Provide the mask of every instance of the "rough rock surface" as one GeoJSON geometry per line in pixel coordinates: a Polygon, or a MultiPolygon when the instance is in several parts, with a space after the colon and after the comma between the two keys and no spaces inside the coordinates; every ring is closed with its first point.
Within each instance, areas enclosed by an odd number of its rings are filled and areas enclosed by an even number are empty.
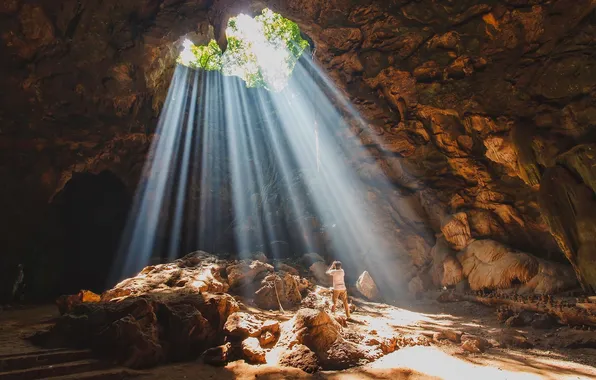
{"type": "Polygon", "coordinates": [[[256,364],[266,364],[266,354],[265,350],[261,348],[259,340],[253,337],[245,339],[242,343],[242,351],[244,356],[248,362],[256,364]]]}
{"type": "MultiPolygon", "coordinates": [[[[299,308],[291,320],[283,322],[271,319],[265,320],[262,313],[256,317],[254,307],[246,307],[228,293],[201,291],[192,280],[197,274],[212,273],[237,273],[233,280],[249,278],[242,272],[253,274],[260,264],[240,265],[235,261],[220,260],[202,252],[190,254],[171,264],[147,267],[137,276],[126,280],[99,296],[87,291],[74,296],[60,298],[58,304],[62,315],[54,327],[31,338],[37,343],[62,347],[69,345],[91,348],[129,367],[143,368],[174,361],[201,359],[206,363],[220,365],[243,358],[249,363],[262,364],[267,362],[268,353],[274,353],[280,365],[292,366],[311,372],[322,369],[344,369],[374,360],[397,349],[397,337],[386,332],[369,336],[361,332],[344,330],[348,326],[344,318],[334,317],[326,312],[331,295],[329,288],[313,287],[301,289],[299,283],[308,284],[304,279],[283,271],[270,274],[261,281],[262,287],[255,292],[238,296],[238,300],[259,305],[259,299],[271,283],[276,283],[282,302],[289,307],[297,307],[302,301],[301,290],[320,301],[321,309],[299,308]]],[[[209,276],[201,286],[207,289],[227,285],[226,279],[209,276]]]]}
{"type": "Polygon", "coordinates": [[[367,271],[364,271],[358,279],[356,283],[356,287],[360,293],[370,300],[374,300],[378,299],[379,295],[379,291],[376,284],[373,279],[367,271]]]}
{"type": "Polygon", "coordinates": [[[317,355],[310,349],[306,346],[302,344],[296,344],[290,349],[285,351],[280,357],[277,364],[284,366],[298,368],[308,373],[312,373],[317,372],[320,368],[320,366],[317,355]]]}
{"type": "Polygon", "coordinates": [[[574,287],[577,283],[570,268],[562,265],[541,260],[529,254],[517,251],[495,241],[489,240],[476,240],[470,244],[458,254],[458,259],[461,264],[464,276],[466,276],[472,290],[513,288],[521,285],[520,292],[525,293],[532,292],[538,294],[554,293],[574,287]]]}
{"type": "Polygon", "coordinates": [[[319,285],[328,287],[332,285],[332,277],[326,274],[328,267],[323,261],[318,261],[314,263],[309,267],[309,272],[313,275],[316,281],[319,285]]]}
{"type": "MultiPolygon", "coordinates": [[[[400,242],[419,235],[430,248],[435,244],[434,234],[441,232],[454,250],[461,250],[473,239],[491,239],[544,259],[566,259],[573,267],[580,283],[588,292],[596,289],[594,226],[594,145],[596,63],[592,50],[596,37],[593,19],[594,2],[590,0],[451,2],[447,4],[433,0],[407,2],[266,0],[261,3],[295,21],[315,44],[317,62],[367,122],[341,134],[367,146],[369,157],[353,157],[353,165],[371,185],[371,194],[387,190],[374,188],[375,179],[386,175],[397,190],[377,199],[387,214],[377,215],[385,233],[400,242]],[[410,207],[400,207],[406,197],[410,207]]],[[[240,0],[228,9],[229,2],[129,0],[125,3],[33,0],[4,2],[0,31],[2,55],[0,153],[1,210],[0,232],[6,254],[0,255],[0,289],[6,294],[23,254],[28,258],[32,293],[54,288],[58,280],[44,275],[47,263],[35,252],[42,250],[57,263],[68,235],[56,241],[47,236],[39,246],[22,244],[36,230],[46,228],[44,217],[52,207],[47,204],[76,173],[113,172],[131,191],[137,183],[156,125],[155,117],[163,105],[182,37],[213,26],[216,39],[223,44],[223,21],[248,3],[240,0]]],[[[434,259],[418,244],[395,250],[397,256],[412,265],[400,277],[406,284],[434,259]]]]}
{"type": "Polygon", "coordinates": [[[259,336],[261,333],[261,323],[257,320],[251,315],[246,313],[241,312],[237,312],[230,315],[227,319],[224,325],[224,331],[227,335],[243,339],[246,338],[259,336]]]}
{"type": "Polygon", "coordinates": [[[342,326],[324,311],[312,309],[300,309],[291,322],[291,330],[285,332],[285,336],[280,337],[280,343],[286,345],[289,349],[298,344],[303,344],[315,353],[323,369],[344,369],[350,367],[372,360],[373,355],[368,347],[346,340],[341,334],[342,326]]]}
{"type": "Polygon", "coordinates": [[[281,272],[277,274],[271,274],[264,278],[261,283],[261,287],[255,292],[255,304],[264,309],[279,309],[280,303],[282,307],[290,307],[294,305],[298,305],[302,302],[302,297],[301,293],[304,288],[304,279],[286,272],[281,272]]]}

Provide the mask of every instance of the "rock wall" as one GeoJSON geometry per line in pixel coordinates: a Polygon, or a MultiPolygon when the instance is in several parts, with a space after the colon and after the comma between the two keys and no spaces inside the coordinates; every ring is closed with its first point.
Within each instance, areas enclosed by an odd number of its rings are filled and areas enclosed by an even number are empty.
{"type": "Polygon", "coordinates": [[[18,0],[0,0],[1,69],[0,86],[0,198],[3,204],[0,219],[2,290],[22,256],[30,253],[26,241],[37,234],[51,197],[62,188],[74,172],[112,170],[133,190],[136,184],[161,104],[164,100],[182,35],[213,35],[223,44],[222,24],[239,11],[267,6],[298,23],[315,44],[317,60],[366,121],[366,128],[354,127],[345,134],[366,146],[379,167],[370,166],[370,157],[354,157],[354,165],[371,186],[370,196],[388,211],[378,218],[407,254],[401,258],[419,272],[428,266],[439,267],[431,253],[436,233],[450,249],[461,250],[474,239],[491,239],[554,261],[570,261],[585,289],[596,288],[595,253],[592,242],[596,218],[590,211],[596,189],[593,148],[596,117],[595,0],[545,0],[419,1],[325,0],[216,1],[132,0],[126,2],[18,0]],[[395,187],[390,190],[377,187],[380,174],[388,176],[395,187]]]}

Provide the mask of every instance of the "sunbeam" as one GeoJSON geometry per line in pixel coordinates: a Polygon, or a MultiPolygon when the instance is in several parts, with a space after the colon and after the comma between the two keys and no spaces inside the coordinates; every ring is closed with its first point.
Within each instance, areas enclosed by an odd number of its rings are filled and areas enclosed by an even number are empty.
{"type": "MultiPolygon", "coordinates": [[[[119,264],[115,265],[115,279],[130,275],[153,260],[172,259],[184,252],[199,249],[220,252],[236,252],[240,258],[249,258],[252,252],[262,251],[275,260],[314,251],[344,261],[350,279],[364,268],[374,274],[383,284],[395,284],[396,268],[387,269],[385,261],[396,247],[386,239],[392,228],[378,223],[379,204],[370,201],[370,189],[351,163],[354,154],[366,154],[366,148],[355,139],[340,138],[348,126],[345,119],[363,121],[301,46],[297,47],[301,57],[292,63],[292,53],[277,36],[273,44],[265,35],[264,24],[241,14],[233,22],[227,36],[240,40],[248,50],[245,61],[231,61],[238,51],[221,56],[223,74],[206,66],[205,56],[195,54],[211,47],[194,47],[186,41],[179,62],[188,64],[194,55],[198,63],[196,68],[177,67],[160,120],[155,140],[137,196],[135,210],[130,217],[128,231],[123,241],[119,264]],[[261,78],[261,86],[247,86],[256,76],[261,78]]],[[[384,290],[395,290],[390,285],[384,290]]]]}

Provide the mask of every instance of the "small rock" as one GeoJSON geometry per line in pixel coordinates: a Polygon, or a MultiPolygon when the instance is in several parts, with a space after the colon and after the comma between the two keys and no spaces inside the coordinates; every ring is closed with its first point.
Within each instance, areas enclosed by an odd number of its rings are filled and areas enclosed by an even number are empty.
{"type": "Polygon", "coordinates": [[[87,290],[80,290],[79,295],[81,302],[86,303],[92,302],[92,303],[101,301],[101,296],[91,291],[87,290]]]}
{"type": "Polygon", "coordinates": [[[260,322],[256,318],[249,314],[242,312],[235,312],[229,316],[224,326],[224,331],[226,335],[240,338],[255,337],[259,336],[261,332],[260,322]]]}
{"type": "Polygon", "coordinates": [[[342,327],[347,327],[347,318],[343,315],[335,315],[334,318],[342,327]]]}
{"type": "Polygon", "coordinates": [[[370,300],[375,300],[379,298],[379,291],[376,284],[373,279],[367,271],[364,271],[359,277],[356,283],[356,287],[360,293],[370,300]]]}
{"type": "Polygon", "coordinates": [[[262,347],[265,347],[273,345],[277,340],[277,336],[269,331],[263,331],[259,337],[259,342],[262,347]]]}
{"type": "Polygon", "coordinates": [[[446,338],[447,339],[455,343],[460,343],[463,333],[459,331],[448,330],[444,330],[443,333],[446,338]]]}
{"type": "Polygon", "coordinates": [[[527,348],[532,348],[533,346],[524,335],[518,334],[513,334],[507,333],[505,334],[500,334],[498,337],[498,342],[501,347],[527,348]]]}
{"type": "Polygon", "coordinates": [[[226,364],[231,358],[231,343],[226,343],[226,344],[208,349],[202,354],[202,358],[204,363],[216,366],[222,366],[226,364]]]}
{"type": "Polygon", "coordinates": [[[395,351],[397,347],[397,339],[394,337],[385,337],[373,336],[369,336],[364,339],[362,343],[367,346],[378,347],[384,354],[388,354],[395,351]]]}
{"type": "Polygon", "coordinates": [[[256,277],[264,272],[272,272],[274,266],[255,260],[249,263],[249,262],[244,261],[237,264],[228,266],[226,269],[229,286],[233,288],[245,284],[252,283],[256,277]]]}
{"type": "Polygon", "coordinates": [[[505,321],[505,325],[509,327],[521,327],[526,325],[524,318],[518,314],[515,315],[510,317],[505,321]]]}
{"type": "Polygon", "coordinates": [[[278,321],[274,320],[266,320],[263,324],[261,328],[262,333],[263,332],[270,332],[273,334],[278,334],[280,331],[280,325],[278,321]]]}
{"type": "Polygon", "coordinates": [[[508,309],[502,309],[502,308],[497,310],[497,317],[498,321],[502,323],[506,322],[509,318],[513,317],[514,314],[512,310],[508,309]]]}
{"type": "Polygon", "coordinates": [[[252,337],[245,339],[242,343],[242,351],[243,355],[247,362],[255,364],[266,364],[266,352],[261,348],[260,344],[259,339],[252,337]]]}
{"type": "Polygon", "coordinates": [[[77,305],[81,303],[81,299],[79,295],[61,295],[56,301],[59,310],[60,316],[71,312],[72,309],[77,305]]]}
{"type": "Polygon", "coordinates": [[[485,339],[480,337],[469,335],[462,335],[462,343],[461,347],[466,351],[474,353],[479,353],[484,352],[488,348],[490,348],[490,343],[485,339]]]}
{"type": "Polygon", "coordinates": [[[280,304],[284,307],[291,307],[300,304],[302,300],[300,278],[291,274],[287,273],[278,273],[269,275],[262,280],[261,287],[255,292],[254,301],[257,306],[263,309],[267,309],[278,310],[280,304]]]}

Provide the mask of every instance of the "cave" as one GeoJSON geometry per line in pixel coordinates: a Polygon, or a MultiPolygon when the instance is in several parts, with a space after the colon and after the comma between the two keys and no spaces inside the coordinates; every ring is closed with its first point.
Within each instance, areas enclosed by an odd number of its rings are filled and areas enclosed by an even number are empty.
{"type": "Polygon", "coordinates": [[[196,375],[248,378],[252,376],[306,377],[323,369],[321,377],[347,374],[360,378],[436,378],[491,376],[510,378],[596,378],[596,134],[596,2],[589,0],[390,0],[131,0],[126,2],[11,0],[0,2],[0,203],[0,341],[0,378],[156,378],[196,375]],[[340,268],[346,282],[333,280],[340,268]]]}
{"type": "MultiPolygon", "coordinates": [[[[97,174],[87,173],[76,173],[54,197],[50,205],[52,217],[51,224],[60,232],[55,244],[60,246],[47,246],[48,251],[60,251],[60,257],[54,257],[55,262],[46,262],[43,270],[52,272],[59,279],[54,287],[42,282],[37,286],[51,292],[52,296],[56,297],[61,294],[77,293],[81,289],[88,289],[99,293],[108,285],[108,277],[117,253],[119,242],[126,223],[128,212],[131,205],[131,195],[123,182],[110,171],[103,171],[97,174]]],[[[43,276],[32,273],[32,281],[43,276]]]]}

